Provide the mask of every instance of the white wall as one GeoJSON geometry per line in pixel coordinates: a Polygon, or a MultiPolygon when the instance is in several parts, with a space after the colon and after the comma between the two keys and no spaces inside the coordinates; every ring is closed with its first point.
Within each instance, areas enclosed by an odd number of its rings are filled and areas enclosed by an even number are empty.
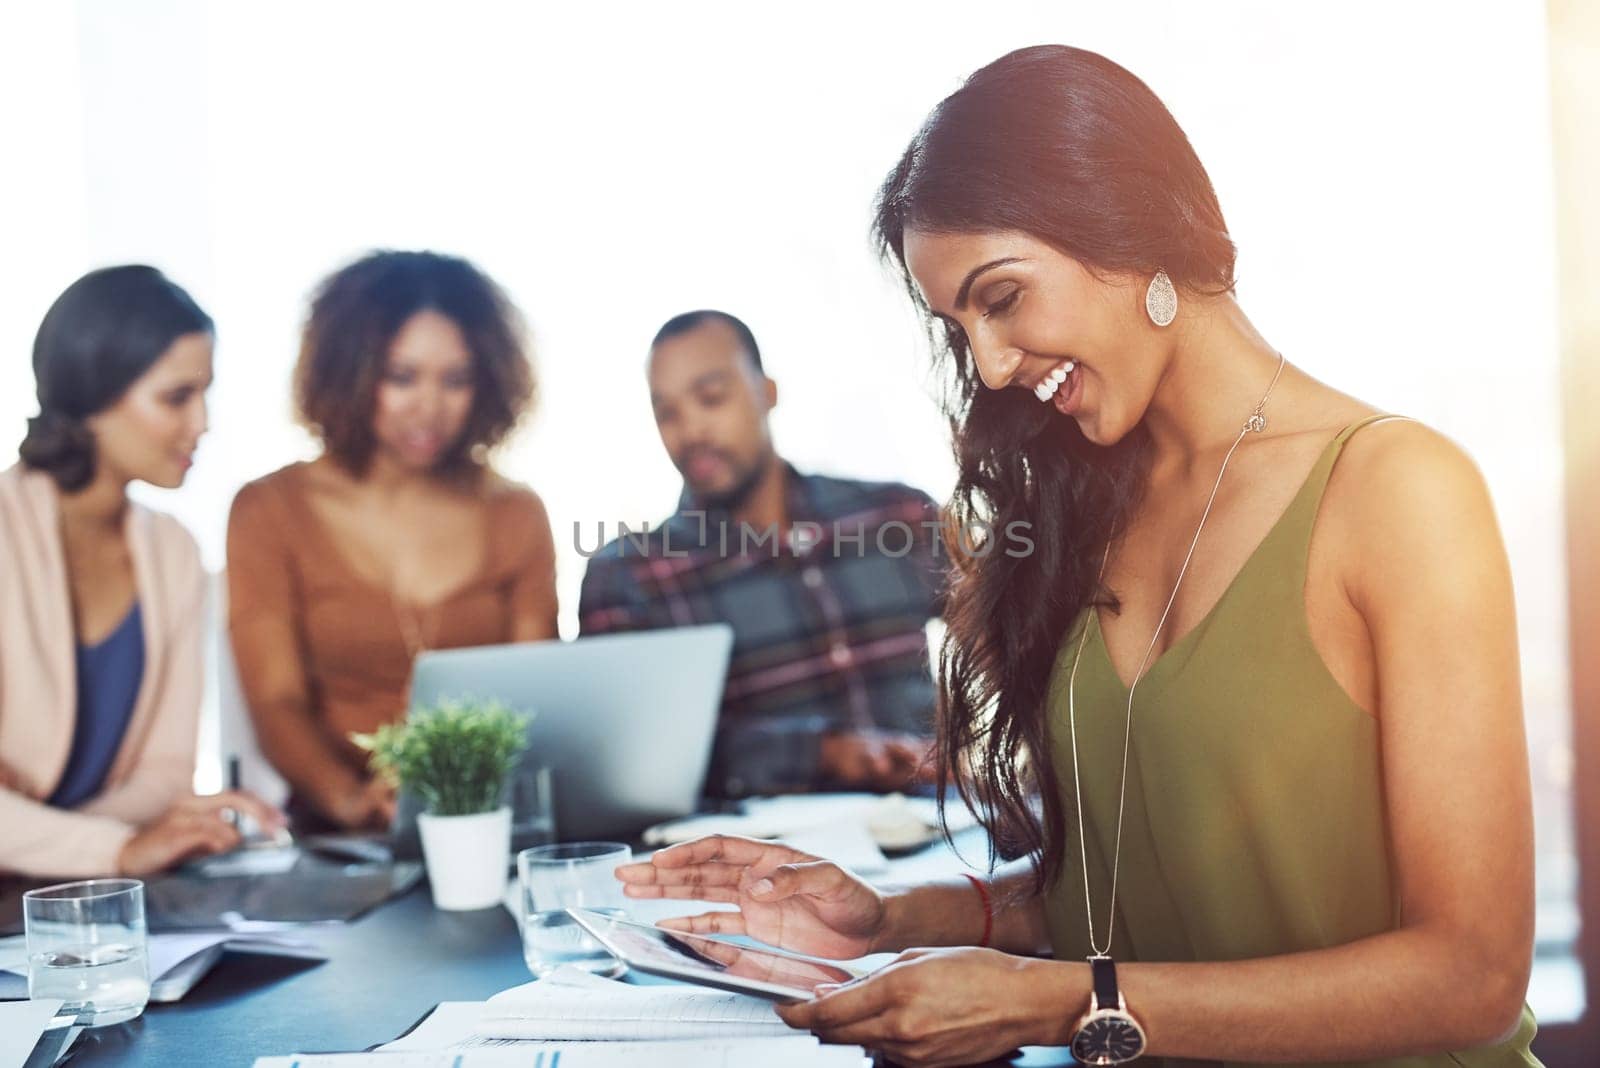
{"type": "MultiPolygon", "coordinates": [[[[288,417],[287,383],[306,291],[325,272],[374,246],[428,246],[471,255],[503,281],[526,310],[536,333],[545,404],[503,465],[544,493],[567,547],[574,519],[658,516],[671,508],[676,482],[653,434],[641,372],[644,344],[662,318],[690,306],[723,305],[750,320],[784,389],[776,430],[783,450],[804,466],[908,480],[940,493],[952,477],[942,428],[927,397],[919,331],[865,241],[874,187],[929,107],[974,67],[1019,44],[1062,39],[1104,51],[1143,76],[1172,107],[1210,168],[1240,249],[1241,297],[1269,338],[1300,365],[1377,404],[1421,416],[1462,440],[1487,469],[1519,560],[1519,580],[1545,607],[1526,623],[1532,637],[1559,625],[1554,338],[1543,22],[1537,7],[1506,4],[1467,19],[1451,4],[1343,4],[1322,14],[1275,4],[1144,5],[1014,4],[986,12],[957,4],[812,5],[782,21],[740,5],[621,5],[549,15],[522,4],[283,3],[261,6],[85,1],[4,9],[0,36],[8,152],[0,214],[8,254],[0,268],[0,457],[9,455],[33,406],[26,354],[39,316],[60,287],[88,266],[141,258],[163,267],[196,293],[221,326],[212,429],[188,486],[154,498],[194,527],[212,564],[220,564],[226,502],[237,484],[308,451],[288,417]]],[[[569,550],[561,563],[568,624],[582,562],[569,550]]]]}

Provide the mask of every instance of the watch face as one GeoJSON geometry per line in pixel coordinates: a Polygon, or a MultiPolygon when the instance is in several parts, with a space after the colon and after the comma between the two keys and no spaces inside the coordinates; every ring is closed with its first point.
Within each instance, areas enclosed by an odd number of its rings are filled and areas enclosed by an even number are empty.
{"type": "Polygon", "coordinates": [[[1071,1048],[1074,1057],[1082,1063],[1093,1065],[1109,1065],[1118,1064],[1134,1059],[1143,1051],[1144,1041],[1138,1026],[1127,1016],[1113,1011],[1092,1016],[1072,1039],[1071,1048]]]}

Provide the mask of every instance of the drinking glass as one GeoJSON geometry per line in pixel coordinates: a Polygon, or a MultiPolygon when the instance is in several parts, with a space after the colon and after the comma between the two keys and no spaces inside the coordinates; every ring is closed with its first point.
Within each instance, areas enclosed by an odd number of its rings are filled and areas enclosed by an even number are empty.
{"type": "Polygon", "coordinates": [[[549,766],[541,765],[534,766],[518,765],[507,779],[507,802],[512,812],[512,849],[518,850],[554,843],[557,839],[553,785],[553,771],[549,766]]]}
{"type": "Polygon", "coordinates": [[[30,999],[58,999],[81,1005],[81,1014],[90,1014],[86,1026],[99,1027],[132,1019],[142,1014],[150,994],[143,882],[133,879],[99,879],[55,885],[25,892],[23,907],[30,999]]]}
{"type": "Polygon", "coordinates": [[[599,975],[616,976],[625,968],[565,912],[568,907],[589,909],[619,917],[625,914],[620,882],[612,875],[615,868],[632,860],[628,845],[610,842],[582,842],[541,846],[523,850],[518,855],[520,915],[525,960],[533,973],[540,977],[566,963],[599,975]]]}

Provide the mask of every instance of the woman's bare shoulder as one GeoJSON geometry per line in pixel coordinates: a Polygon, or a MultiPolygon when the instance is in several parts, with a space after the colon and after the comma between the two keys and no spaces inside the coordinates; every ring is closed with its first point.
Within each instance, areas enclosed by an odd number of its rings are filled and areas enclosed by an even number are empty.
{"type": "Polygon", "coordinates": [[[1360,491],[1355,496],[1373,506],[1413,511],[1417,504],[1406,504],[1406,500],[1428,504],[1448,504],[1462,493],[1473,494],[1483,488],[1483,479],[1475,463],[1461,445],[1438,430],[1410,417],[1386,415],[1360,429],[1348,439],[1335,470],[1335,480],[1360,491]]]}
{"type": "Polygon", "coordinates": [[[1365,426],[1348,440],[1330,478],[1319,520],[1351,570],[1352,583],[1375,593],[1408,586],[1425,574],[1442,581],[1467,581],[1471,571],[1502,567],[1505,556],[1489,490],[1479,468],[1461,445],[1424,423],[1408,418],[1385,418],[1365,426]]]}
{"type": "Polygon", "coordinates": [[[491,470],[485,474],[481,490],[492,521],[496,526],[510,532],[517,538],[536,538],[548,540],[550,522],[547,510],[541,497],[528,485],[508,478],[491,470]]]}
{"type": "Polygon", "coordinates": [[[541,497],[528,485],[510,478],[496,471],[490,470],[483,475],[480,492],[491,506],[526,512],[544,512],[544,506],[541,497]]]}

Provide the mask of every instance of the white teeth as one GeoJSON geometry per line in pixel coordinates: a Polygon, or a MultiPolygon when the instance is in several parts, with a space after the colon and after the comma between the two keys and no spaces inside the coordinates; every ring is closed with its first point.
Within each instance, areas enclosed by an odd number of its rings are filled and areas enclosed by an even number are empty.
{"type": "Polygon", "coordinates": [[[1055,368],[1044,377],[1033,389],[1034,394],[1040,402],[1045,403],[1049,402],[1059,390],[1076,366],[1075,361],[1068,360],[1055,368]]]}

